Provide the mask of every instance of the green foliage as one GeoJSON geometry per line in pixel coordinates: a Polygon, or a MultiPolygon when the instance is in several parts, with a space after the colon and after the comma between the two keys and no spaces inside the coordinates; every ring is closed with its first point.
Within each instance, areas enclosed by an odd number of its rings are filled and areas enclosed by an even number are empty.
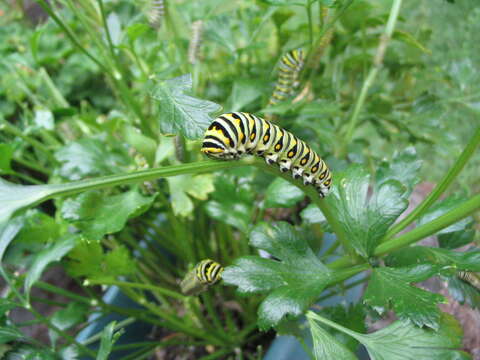
{"type": "Polygon", "coordinates": [[[370,175],[365,169],[355,165],[350,167],[344,173],[336,173],[333,190],[327,201],[337,215],[342,226],[352,245],[361,256],[369,257],[389,228],[402,212],[406,209],[408,202],[405,197],[406,188],[394,178],[394,173],[391,177],[387,172],[377,179],[372,197],[368,195],[370,180],[370,175]]]}
{"type": "Polygon", "coordinates": [[[113,321],[106,326],[102,333],[100,347],[96,360],[107,360],[110,353],[114,344],[123,333],[123,331],[114,332],[116,323],[117,322],[113,321]]]}
{"type": "Polygon", "coordinates": [[[219,111],[221,107],[213,102],[198,99],[184,94],[184,92],[191,89],[192,85],[192,79],[188,74],[174,79],[163,81],[155,85],[152,91],[152,97],[158,101],[160,109],[159,118],[159,126],[162,132],[166,134],[175,134],[179,133],[189,139],[197,139],[203,136],[205,131],[212,119],[208,114],[219,111]]]}
{"type": "Polygon", "coordinates": [[[445,301],[444,297],[438,294],[432,293],[410,285],[419,282],[431,277],[438,272],[437,268],[427,265],[418,265],[409,267],[395,268],[380,268],[374,269],[367,289],[364,296],[364,302],[382,314],[390,307],[395,311],[396,315],[405,320],[409,320],[418,326],[426,326],[438,330],[440,315],[437,304],[445,301]]]}
{"type": "MultiPolygon", "coordinates": [[[[415,358],[462,359],[468,359],[472,358],[463,352],[457,350],[461,344],[460,339],[462,331],[458,323],[452,316],[445,314],[441,317],[438,331],[417,327],[407,320],[397,321],[382,329],[367,335],[353,331],[322,318],[313,312],[309,312],[307,316],[310,322],[319,321],[335,328],[353,337],[365,346],[371,358],[377,360],[415,358]]],[[[320,333],[321,337],[316,340],[317,347],[323,351],[332,345],[332,339],[325,336],[325,329],[320,333]]],[[[350,357],[344,357],[346,360],[350,357]]],[[[334,346],[338,346],[337,342],[334,346]]]]}
{"type": "Polygon", "coordinates": [[[61,216],[80,230],[85,237],[91,240],[100,240],[104,235],[114,233],[122,230],[128,219],[138,216],[148,210],[154,200],[155,196],[143,196],[137,190],[133,189],[127,192],[107,197],[98,192],[87,192],[78,196],[77,198],[66,200],[61,207],[61,216]]]}

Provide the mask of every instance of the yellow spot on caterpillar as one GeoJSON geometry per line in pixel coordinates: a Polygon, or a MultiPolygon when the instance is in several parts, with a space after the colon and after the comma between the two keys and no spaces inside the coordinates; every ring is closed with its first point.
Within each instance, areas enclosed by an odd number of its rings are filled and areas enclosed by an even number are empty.
{"type": "Polygon", "coordinates": [[[324,179],[326,174],[324,173],[322,173],[319,178],[320,180],[324,179]]]}
{"type": "Polygon", "coordinates": [[[316,167],[312,168],[312,173],[313,173],[317,172],[318,168],[318,166],[314,166],[316,167]]]}
{"type": "Polygon", "coordinates": [[[307,161],[305,158],[301,160],[301,165],[305,165],[307,161]]]}
{"type": "Polygon", "coordinates": [[[331,180],[328,180],[324,182],[325,187],[326,186],[329,186],[331,182],[331,180]]]}
{"type": "Polygon", "coordinates": [[[294,156],[294,152],[292,151],[291,151],[286,155],[290,158],[292,158],[294,156]]]}
{"type": "Polygon", "coordinates": [[[250,137],[250,140],[253,141],[255,139],[256,135],[255,133],[252,133],[250,137]]]}
{"type": "Polygon", "coordinates": [[[275,151],[276,149],[277,151],[281,149],[281,145],[279,144],[278,143],[275,147],[275,151]]]}
{"type": "Polygon", "coordinates": [[[269,135],[265,135],[263,139],[265,143],[266,142],[269,140],[269,135]]]}

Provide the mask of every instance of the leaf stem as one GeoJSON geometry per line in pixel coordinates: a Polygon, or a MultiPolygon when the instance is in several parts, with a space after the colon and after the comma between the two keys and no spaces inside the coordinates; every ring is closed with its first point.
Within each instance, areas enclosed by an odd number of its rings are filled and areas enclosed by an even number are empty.
{"type": "Polygon", "coordinates": [[[466,201],[452,210],[446,213],[432,221],[416,228],[405,234],[381,244],[375,249],[374,254],[376,256],[380,256],[415,242],[421,239],[434,234],[440,230],[449,226],[472,214],[474,212],[480,208],[480,194],[477,195],[466,201]]]}
{"type": "Polygon", "coordinates": [[[93,285],[115,285],[121,287],[128,287],[142,289],[151,290],[162,294],[168,296],[175,298],[179,300],[185,300],[186,296],[182,295],[175,291],[153,285],[141,283],[120,281],[112,280],[106,280],[98,279],[100,280],[90,279],[86,279],[84,284],[93,285]]]}
{"type": "Polygon", "coordinates": [[[480,143],[480,125],[455,163],[450,169],[441,181],[427,197],[406,217],[395,225],[388,231],[383,240],[384,241],[392,237],[426,212],[434,202],[438,199],[457,177],[473,154],[480,143]]]}
{"type": "Polygon", "coordinates": [[[382,35],[373,60],[373,64],[363,84],[360,94],[354,107],[352,115],[348,124],[345,136],[343,138],[342,144],[339,150],[339,154],[342,158],[346,153],[348,144],[349,144],[358,121],[359,115],[364,104],[369,90],[382,66],[385,53],[395,27],[395,24],[398,17],[402,0],[394,0],[390,12],[384,33],[382,35]]]}
{"type": "Polygon", "coordinates": [[[278,168],[267,164],[260,159],[255,159],[254,165],[265,171],[272,173],[273,175],[281,177],[294,185],[298,187],[308,195],[312,201],[314,203],[318,206],[329,223],[343,247],[345,251],[353,257],[356,257],[353,247],[349,243],[346,235],[338,219],[334,215],[326,202],[322,200],[316,190],[311,186],[305,186],[299,181],[292,178],[290,174],[281,172],[278,168]]]}

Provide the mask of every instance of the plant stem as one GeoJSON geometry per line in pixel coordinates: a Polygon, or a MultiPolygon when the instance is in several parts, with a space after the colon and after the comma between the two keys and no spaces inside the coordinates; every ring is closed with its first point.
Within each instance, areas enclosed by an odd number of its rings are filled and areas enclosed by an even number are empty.
{"type": "Polygon", "coordinates": [[[16,162],[24,166],[48,176],[51,175],[51,172],[42,166],[31,161],[21,158],[14,156],[13,159],[16,162]]]}
{"type": "Polygon", "coordinates": [[[311,186],[305,186],[300,181],[293,179],[288,173],[283,173],[277,168],[267,164],[263,161],[257,158],[254,165],[265,171],[269,172],[275,175],[283,178],[294,185],[298,187],[308,195],[312,201],[314,203],[318,206],[329,223],[343,247],[345,251],[353,257],[356,257],[353,247],[351,246],[343,229],[339,221],[333,213],[327,203],[322,199],[320,197],[316,190],[311,186]]]}
{"type": "Polygon", "coordinates": [[[384,238],[384,241],[392,237],[426,212],[430,207],[443,193],[456,178],[460,172],[461,172],[465,165],[472,156],[480,143],[480,125],[455,163],[450,169],[441,181],[429,195],[407,216],[401,221],[392,227],[387,233],[384,238]]]}
{"type": "Polygon", "coordinates": [[[75,46],[96,64],[106,73],[110,74],[109,69],[107,68],[99,61],[84,48],[80,43],[76,36],[63,22],[55,13],[51,8],[49,4],[44,0],[38,0],[39,4],[42,8],[55,22],[62,29],[66,35],[75,46]]]}
{"type": "Polygon", "coordinates": [[[313,45],[313,29],[312,10],[312,1],[309,0],[306,6],[307,17],[308,21],[309,37],[309,43],[311,49],[313,45]]]}
{"type": "Polygon", "coordinates": [[[385,53],[386,50],[394,29],[396,21],[398,17],[402,0],[394,0],[390,12],[385,30],[381,37],[376,53],[373,60],[373,64],[364,82],[359,96],[356,103],[351,117],[349,121],[345,136],[343,138],[342,144],[339,150],[340,151],[339,156],[342,157],[346,154],[348,144],[349,144],[358,121],[359,115],[363,106],[369,90],[382,66],[385,53]]]}
{"type": "Polygon", "coordinates": [[[50,190],[48,196],[44,200],[59,196],[65,196],[79,193],[84,191],[100,189],[120,185],[145,181],[153,180],[158,178],[174,176],[185,174],[195,174],[214,171],[241,166],[249,165],[251,163],[248,159],[240,161],[204,161],[178,165],[157,168],[134,172],[127,174],[121,174],[99,177],[85,180],[81,180],[62,184],[49,185],[47,186],[50,190]]]}
{"type": "Polygon", "coordinates": [[[452,210],[430,222],[416,228],[409,232],[382,244],[377,247],[374,252],[374,256],[380,256],[408,245],[428,236],[434,234],[440,230],[449,226],[472,214],[476,210],[480,209],[480,194],[479,194],[466,201],[452,210]]]}
{"type": "Polygon", "coordinates": [[[87,279],[88,285],[115,285],[121,287],[128,287],[142,289],[151,290],[162,294],[168,296],[175,298],[179,300],[185,300],[186,296],[182,295],[175,291],[153,285],[141,283],[120,281],[112,280],[101,280],[87,279]]]}
{"type": "Polygon", "coordinates": [[[57,160],[53,156],[51,152],[45,145],[31,137],[23,134],[23,132],[13,125],[6,121],[0,122],[0,130],[4,130],[12,134],[21,138],[31,145],[45,154],[46,156],[52,163],[57,164],[57,160]]]}

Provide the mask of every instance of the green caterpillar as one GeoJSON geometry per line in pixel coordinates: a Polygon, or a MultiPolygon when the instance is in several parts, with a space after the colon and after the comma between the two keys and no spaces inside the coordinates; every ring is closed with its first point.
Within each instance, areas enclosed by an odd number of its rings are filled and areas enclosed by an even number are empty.
{"type": "Polygon", "coordinates": [[[323,160],[304,142],[291,133],[268,121],[251,114],[241,112],[225,113],[215,119],[206,131],[201,151],[210,157],[227,160],[232,159],[237,159],[247,154],[255,155],[263,157],[269,165],[277,164],[282,172],[291,171],[293,177],[297,179],[302,178],[305,185],[314,185],[321,197],[326,196],[330,191],[332,179],[331,173],[323,160]]]}

